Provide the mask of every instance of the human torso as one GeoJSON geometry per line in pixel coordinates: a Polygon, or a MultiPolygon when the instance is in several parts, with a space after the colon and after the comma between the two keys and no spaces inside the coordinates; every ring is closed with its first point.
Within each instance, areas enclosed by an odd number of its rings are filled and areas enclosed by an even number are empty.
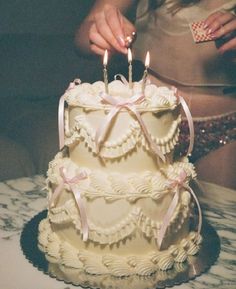
{"type": "MultiPolygon", "coordinates": [[[[162,77],[183,85],[192,86],[236,86],[236,63],[219,54],[214,41],[211,41],[197,44],[194,42],[190,28],[190,23],[206,19],[208,15],[218,10],[232,10],[236,4],[236,0],[203,0],[198,3],[181,9],[175,13],[170,8],[172,1],[167,0],[164,4],[153,11],[146,13],[142,16],[137,18],[136,24],[138,33],[138,38],[134,48],[136,58],[143,60],[145,56],[146,51],[149,50],[151,55],[151,62],[150,67],[154,73],[162,77]]],[[[138,9],[138,15],[142,14],[145,9],[145,4],[148,1],[140,1],[138,9]]]]}

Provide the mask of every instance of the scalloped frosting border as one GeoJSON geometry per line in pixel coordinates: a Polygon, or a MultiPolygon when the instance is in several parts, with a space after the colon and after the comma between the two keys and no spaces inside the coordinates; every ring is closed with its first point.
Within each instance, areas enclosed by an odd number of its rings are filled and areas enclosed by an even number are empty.
{"type": "MultiPolygon", "coordinates": [[[[188,162],[188,158],[184,158],[177,162],[168,165],[155,172],[145,171],[142,173],[131,173],[126,175],[117,172],[112,173],[108,173],[98,170],[90,170],[89,168],[81,167],[74,163],[70,158],[63,156],[63,153],[59,152],[49,164],[49,167],[47,173],[47,179],[48,189],[50,192],[50,188],[49,184],[59,185],[62,180],[59,172],[59,168],[62,167],[71,172],[71,177],[75,175],[79,170],[83,170],[87,172],[89,179],[86,183],[82,182],[78,183],[77,187],[81,192],[82,196],[88,199],[93,199],[101,197],[110,202],[115,201],[120,199],[124,199],[131,203],[136,201],[141,198],[150,198],[154,200],[157,200],[161,198],[166,194],[170,193],[172,189],[168,187],[168,181],[177,179],[182,169],[187,173],[186,185],[190,180],[196,178],[196,173],[192,164],[188,162]]],[[[70,189],[65,183],[65,189],[70,189]]]]}
{"type": "MultiPolygon", "coordinates": [[[[141,145],[146,151],[150,150],[149,145],[146,140],[143,134],[139,124],[136,120],[131,120],[125,132],[118,139],[111,141],[105,141],[102,146],[102,149],[99,155],[104,158],[117,158],[122,157],[133,150],[137,147],[141,145]]],[[[67,137],[64,143],[68,146],[72,146],[75,142],[84,142],[87,147],[94,153],[96,153],[96,148],[95,139],[96,131],[92,128],[84,114],[79,115],[75,117],[75,125],[71,130],[69,127],[69,121],[68,110],[65,114],[65,134],[67,137]]],[[[167,135],[163,138],[158,138],[152,135],[151,134],[151,139],[156,143],[163,154],[170,153],[174,148],[178,141],[179,133],[179,124],[181,121],[181,116],[179,115],[178,117],[172,124],[167,135]]]]}
{"type": "MultiPolygon", "coordinates": [[[[70,106],[78,106],[83,107],[89,110],[109,109],[111,106],[103,102],[101,95],[104,91],[105,87],[104,82],[99,81],[92,83],[81,83],[75,82],[70,84],[64,95],[65,99],[70,106]]],[[[157,111],[170,109],[174,109],[177,104],[177,99],[176,95],[175,90],[169,88],[165,86],[157,86],[151,83],[147,83],[144,92],[145,98],[142,102],[135,105],[138,110],[153,111],[157,111]]],[[[142,87],[142,82],[133,82],[132,90],[125,82],[118,80],[114,80],[108,84],[109,95],[117,99],[117,100],[130,98],[135,95],[143,94],[142,87]]]]}
{"type": "MultiPolygon", "coordinates": [[[[49,165],[47,183],[50,199],[53,193],[53,189],[62,182],[59,172],[59,168],[63,166],[64,168],[72,173],[71,177],[75,176],[78,169],[85,169],[88,173],[89,177],[85,184],[82,182],[76,185],[83,199],[92,200],[96,198],[102,198],[109,203],[124,199],[130,204],[130,209],[120,222],[115,224],[109,228],[105,229],[98,227],[90,221],[88,215],[89,233],[89,239],[104,244],[109,244],[117,242],[125,238],[133,233],[138,228],[148,237],[157,236],[162,222],[157,222],[144,215],[141,209],[136,202],[139,199],[143,198],[155,200],[163,198],[169,194],[173,194],[171,187],[167,186],[169,180],[176,180],[183,168],[187,174],[186,185],[195,175],[194,166],[184,158],[182,162],[178,162],[161,169],[163,172],[145,172],[142,174],[133,174],[125,175],[118,173],[107,173],[99,171],[91,171],[86,168],[80,168],[68,158],[63,157],[61,151],[49,165]]],[[[51,222],[56,224],[65,223],[73,223],[76,230],[81,231],[80,215],[74,199],[71,194],[71,198],[62,205],[49,209],[49,217],[51,222]]],[[[183,223],[189,216],[191,207],[190,202],[190,194],[186,191],[181,189],[181,196],[179,202],[166,233],[168,235],[181,229],[183,223]]],[[[65,183],[62,194],[66,194],[70,193],[70,187],[65,183]]]]}
{"type": "Polygon", "coordinates": [[[154,274],[145,277],[136,275],[132,275],[128,277],[124,278],[120,278],[112,277],[108,274],[98,275],[86,273],[85,271],[69,267],[59,264],[49,263],[49,270],[52,275],[64,280],[66,275],[68,281],[69,280],[74,284],[79,285],[83,287],[100,288],[113,289],[124,288],[135,289],[140,288],[138,289],[156,288],[156,284],[162,280],[172,279],[176,277],[177,274],[186,270],[186,266],[185,263],[179,263],[175,262],[173,266],[174,268],[173,270],[161,271],[160,270],[154,274]]]}
{"type": "MultiPolygon", "coordinates": [[[[130,236],[135,232],[139,230],[148,238],[157,236],[161,227],[162,222],[157,222],[153,220],[149,217],[145,215],[141,208],[134,206],[130,211],[119,223],[115,223],[108,228],[102,228],[92,223],[88,216],[89,235],[88,239],[94,242],[101,244],[110,244],[117,243],[130,236]]],[[[48,218],[51,223],[58,224],[68,224],[72,223],[77,231],[81,233],[81,223],[79,214],[76,206],[74,200],[69,200],[63,206],[50,209],[48,214],[48,218]]],[[[189,202],[186,204],[179,204],[174,214],[171,219],[170,224],[166,233],[166,237],[172,233],[177,233],[182,227],[182,225],[189,216],[190,214],[190,206],[189,202]]],[[[188,194],[186,197],[189,198],[188,194]]]]}
{"type": "Polygon", "coordinates": [[[62,242],[58,236],[52,231],[48,219],[45,219],[40,222],[39,229],[39,247],[46,255],[49,261],[53,263],[57,263],[72,268],[81,269],[90,274],[110,274],[117,277],[135,275],[145,276],[150,275],[158,270],[165,271],[172,268],[175,263],[180,263],[185,262],[188,256],[196,255],[199,251],[202,240],[200,235],[197,239],[197,234],[194,232],[190,232],[188,236],[182,239],[179,244],[171,245],[167,250],[159,251],[151,251],[147,254],[143,255],[138,255],[120,256],[112,254],[98,254],[90,252],[86,250],[80,250],[75,248],[66,242],[62,242]]]}

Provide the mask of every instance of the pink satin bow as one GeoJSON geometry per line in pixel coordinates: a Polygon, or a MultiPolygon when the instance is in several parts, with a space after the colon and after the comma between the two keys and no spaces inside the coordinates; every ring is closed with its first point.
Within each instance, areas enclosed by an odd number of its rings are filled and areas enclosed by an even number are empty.
{"type": "Polygon", "coordinates": [[[177,206],[179,201],[180,189],[183,188],[185,189],[191,194],[195,201],[197,205],[198,209],[198,214],[199,218],[198,223],[198,228],[197,232],[199,237],[202,225],[202,213],[200,205],[198,200],[195,194],[192,189],[189,185],[185,183],[187,176],[186,172],[182,169],[179,175],[179,176],[176,180],[172,180],[168,183],[168,187],[172,188],[175,193],[173,198],[167,211],[163,219],[163,222],[159,233],[157,239],[157,244],[159,249],[160,249],[165,235],[168,227],[170,224],[171,219],[177,206]]]}
{"type": "Polygon", "coordinates": [[[191,155],[193,149],[194,143],[194,125],[192,116],[189,108],[186,102],[182,96],[180,96],[178,91],[176,87],[172,87],[176,95],[177,96],[182,107],[186,116],[189,128],[189,132],[190,136],[189,141],[189,145],[187,153],[187,156],[191,155]]]}
{"type": "Polygon", "coordinates": [[[79,174],[69,179],[66,175],[64,166],[59,168],[61,179],[62,177],[62,182],[58,185],[53,194],[51,198],[49,203],[50,207],[54,205],[55,200],[58,198],[61,193],[63,189],[65,184],[69,185],[70,188],[73,194],[79,210],[80,214],[81,221],[81,225],[83,237],[83,241],[86,241],[88,238],[88,233],[89,229],[87,221],[86,211],[82,201],[81,195],[79,191],[76,187],[76,184],[80,181],[85,179],[88,177],[86,172],[82,172],[79,174]]]}
{"type": "Polygon", "coordinates": [[[70,82],[70,83],[64,94],[61,97],[59,101],[58,112],[58,124],[59,142],[59,147],[60,151],[64,146],[65,142],[64,123],[64,114],[65,96],[66,94],[69,90],[74,89],[75,86],[81,83],[80,79],[76,79],[72,82],[70,82]]]}
{"type": "Polygon", "coordinates": [[[165,157],[164,155],[153,140],[152,140],[144,122],[143,121],[140,114],[136,109],[134,105],[138,103],[143,101],[145,97],[143,94],[139,94],[135,95],[130,98],[126,99],[117,99],[108,94],[102,93],[101,95],[102,99],[111,105],[112,105],[112,107],[101,126],[100,126],[96,132],[95,139],[96,146],[97,148],[97,152],[99,152],[101,142],[103,141],[107,132],[112,121],[112,120],[120,110],[124,108],[131,111],[136,117],[147,140],[149,144],[152,151],[161,158],[164,163],[165,161],[165,157]]]}

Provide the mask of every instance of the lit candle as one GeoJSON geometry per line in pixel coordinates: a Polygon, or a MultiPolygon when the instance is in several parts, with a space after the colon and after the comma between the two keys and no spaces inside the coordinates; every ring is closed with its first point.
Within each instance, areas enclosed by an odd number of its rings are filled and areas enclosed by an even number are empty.
{"type": "Polygon", "coordinates": [[[129,65],[128,70],[129,86],[130,89],[132,89],[132,55],[131,50],[132,49],[128,48],[128,61],[129,65]]]}
{"type": "Polygon", "coordinates": [[[104,66],[103,70],[104,80],[105,88],[105,92],[108,93],[108,75],[107,70],[108,56],[108,52],[106,49],[104,54],[103,61],[103,68],[104,66]]]}
{"type": "Polygon", "coordinates": [[[142,79],[142,92],[144,93],[146,83],[148,74],[148,70],[150,63],[150,55],[149,50],[146,55],[145,62],[145,68],[142,79]]]}

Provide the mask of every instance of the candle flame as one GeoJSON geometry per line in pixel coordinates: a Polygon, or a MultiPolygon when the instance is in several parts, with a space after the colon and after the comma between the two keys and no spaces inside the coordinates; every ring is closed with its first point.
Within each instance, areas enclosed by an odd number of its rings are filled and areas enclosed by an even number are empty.
{"type": "Polygon", "coordinates": [[[108,60],[108,50],[106,49],[104,54],[103,61],[103,65],[106,66],[107,66],[108,60]]]}
{"type": "Polygon", "coordinates": [[[131,63],[132,61],[132,53],[130,48],[128,48],[128,62],[131,63]]]}
{"type": "Polygon", "coordinates": [[[146,55],[145,62],[145,67],[148,68],[149,68],[150,62],[150,55],[149,50],[146,55]]]}

